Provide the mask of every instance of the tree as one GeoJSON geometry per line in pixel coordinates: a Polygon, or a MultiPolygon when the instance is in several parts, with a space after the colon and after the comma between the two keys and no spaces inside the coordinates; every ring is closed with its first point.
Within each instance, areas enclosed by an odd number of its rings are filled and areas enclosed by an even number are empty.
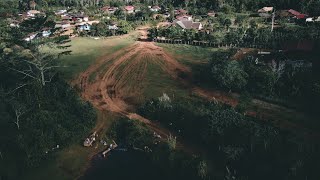
{"type": "Polygon", "coordinates": [[[167,142],[169,147],[171,150],[175,150],[176,148],[177,142],[176,141],[176,137],[175,137],[170,134],[168,138],[167,137],[167,142]]]}
{"type": "Polygon", "coordinates": [[[14,123],[16,124],[18,131],[20,128],[20,120],[22,119],[20,119],[22,115],[24,115],[26,112],[26,108],[22,104],[18,102],[14,102],[12,105],[12,107],[14,111],[15,115],[15,119],[14,123]]]}
{"type": "Polygon", "coordinates": [[[61,67],[56,65],[56,61],[57,59],[56,57],[55,59],[53,55],[38,52],[29,54],[33,57],[29,58],[31,59],[26,59],[22,61],[24,68],[22,69],[10,68],[13,70],[25,76],[23,77],[25,78],[27,77],[33,79],[40,83],[43,87],[44,86],[51,81],[55,74],[52,70],[56,68],[61,67]]]}
{"type": "Polygon", "coordinates": [[[278,80],[277,75],[270,67],[266,66],[262,66],[258,64],[256,64],[256,60],[253,56],[248,56],[242,61],[245,71],[248,75],[248,82],[246,88],[249,92],[252,92],[257,94],[272,95],[274,92],[275,84],[276,84],[278,80]]]}
{"type": "Polygon", "coordinates": [[[227,20],[226,18],[223,24],[226,28],[227,30],[228,31],[229,31],[229,27],[233,24],[232,23],[231,19],[227,18],[227,20]]]}
{"type": "Polygon", "coordinates": [[[309,15],[311,16],[309,17],[315,16],[319,16],[320,14],[320,1],[318,0],[312,0],[310,1],[303,1],[302,4],[303,4],[302,7],[304,11],[305,12],[309,15]]]}
{"type": "Polygon", "coordinates": [[[225,14],[229,14],[233,12],[234,12],[234,7],[231,6],[227,4],[225,4],[221,7],[221,11],[225,13],[225,14]]]}
{"type": "Polygon", "coordinates": [[[236,61],[232,60],[228,60],[228,58],[223,58],[225,59],[212,60],[211,63],[211,69],[212,77],[214,80],[220,87],[225,88],[229,90],[240,90],[244,88],[247,83],[247,79],[248,77],[247,73],[243,70],[242,66],[236,61]]]}
{"type": "Polygon", "coordinates": [[[206,179],[208,175],[208,170],[207,163],[204,161],[200,161],[199,165],[198,166],[198,174],[202,179],[206,179]]]}
{"type": "Polygon", "coordinates": [[[235,24],[237,24],[239,26],[243,26],[245,24],[247,17],[246,15],[237,15],[235,20],[235,24]]]}

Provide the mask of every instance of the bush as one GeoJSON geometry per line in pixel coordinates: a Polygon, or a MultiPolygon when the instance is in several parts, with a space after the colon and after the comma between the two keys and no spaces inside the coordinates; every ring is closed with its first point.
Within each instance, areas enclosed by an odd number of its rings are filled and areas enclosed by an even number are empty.
{"type": "Polygon", "coordinates": [[[221,53],[223,54],[219,54],[211,60],[211,71],[213,80],[222,88],[229,90],[241,90],[246,86],[247,82],[248,75],[244,70],[242,66],[236,61],[232,60],[229,60],[229,56],[225,53],[221,53]]]}

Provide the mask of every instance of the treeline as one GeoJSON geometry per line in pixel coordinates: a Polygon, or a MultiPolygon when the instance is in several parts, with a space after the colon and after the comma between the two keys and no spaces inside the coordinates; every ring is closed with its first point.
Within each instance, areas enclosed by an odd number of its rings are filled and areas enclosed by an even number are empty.
{"type": "Polygon", "coordinates": [[[96,116],[92,106],[88,103],[81,100],[76,93],[60,76],[57,70],[58,66],[57,62],[60,56],[69,52],[65,50],[60,54],[53,54],[49,52],[42,52],[41,47],[48,45],[52,48],[57,48],[64,49],[68,47],[64,44],[69,41],[68,37],[62,36],[53,37],[44,41],[39,40],[29,43],[22,39],[28,30],[38,32],[49,20],[47,19],[43,21],[35,19],[21,24],[21,28],[10,28],[5,21],[1,18],[0,37],[1,41],[0,48],[0,149],[0,179],[21,179],[26,171],[30,168],[38,166],[41,162],[52,158],[58,150],[76,142],[81,142],[90,130],[94,123],[96,116]]]}
{"type": "Polygon", "coordinates": [[[147,0],[134,0],[130,1],[118,0],[18,0],[7,0],[9,1],[13,1],[19,4],[20,10],[33,8],[35,4],[39,8],[46,8],[54,6],[67,7],[100,7],[106,5],[119,6],[131,4],[159,5],[166,8],[175,7],[179,7],[187,9],[191,14],[204,15],[210,10],[221,11],[229,10],[234,12],[253,11],[255,12],[259,9],[265,6],[272,6],[279,10],[280,9],[294,9],[309,14],[313,16],[320,15],[320,1],[318,0],[307,1],[295,0],[227,0],[229,1],[223,0],[159,0],[155,1],[147,0]]]}
{"type": "Polygon", "coordinates": [[[230,44],[235,45],[238,47],[247,47],[250,45],[258,45],[265,48],[276,49],[282,49],[289,42],[298,42],[302,40],[307,40],[315,42],[320,39],[319,25],[316,24],[304,27],[302,26],[289,27],[285,26],[277,29],[271,32],[271,28],[267,27],[258,27],[257,21],[253,20],[248,22],[248,17],[237,16],[235,19],[234,24],[235,27],[230,27],[232,23],[231,19],[225,18],[216,18],[211,21],[218,21],[219,24],[218,27],[206,27],[205,30],[197,31],[192,29],[190,30],[184,30],[180,27],[174,26],[158,28],[154,27],[150,29],[148,36],[151,40],[159,37],[160,38],[165,37],[163,38],[171,40],[198,41],[219,44],[230,44]]]}
{"type": "Polygon", "coordinates": [[[190,99],[171,99],[165,93],[162,97],[152,100],[144,105],[139,109],[139,113],[148,118],[159,122],[163,125],[178,133],[183,137],[193,142],[197,146],[208,150],[207,158],[209,162],[211,171],[206,177],[210,179],[262,179],[260,180],[277,179],[318,179],[317,168],[319,165],[319,150],[317,144],[300,140],[293,134],[281,131],[267,124],[260,123],[255,119],[244,116],[233,109],[227,106],[216,104],[212,102],[190,99]]]}

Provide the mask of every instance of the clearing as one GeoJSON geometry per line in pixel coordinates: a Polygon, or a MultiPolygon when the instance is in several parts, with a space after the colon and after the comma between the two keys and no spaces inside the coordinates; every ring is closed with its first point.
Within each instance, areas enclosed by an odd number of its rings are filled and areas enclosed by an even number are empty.
{"type": "MultiPolygon", "coordinates": [[[[128,35],[108,38],[98,40],[90,38],[76,38],[71,41],[71,45],[72,55],[63,58],[60,64],[70,67],[61,69],[61,71],[67,80],[80,91],[79,93],[84,100],[91,102],[98,111],[98,119],[96,125],[92,131],[97,131],[100,135],[105,134],[112,121],[117,119],[119,115],[141,121],[164,138],[173,133],[167,130],[160,125],[142,117],[134,112],[136,107],[153,98],[157,98],[166,92],[171,98],[188,97],[192,94],[196,94],[200,97],[210,100],[217,101],[227,104],[234,107],[239,103],[239,95],[226,93],[216,90],[199,87],[193,83],[191,65],[208,63],[211,52],[218,50],[215,48],[206,48],[184,45],[158,44],[146,41],[147,27],[143,27],[128,35]]],[[[38,177],[48,177],[45,175],[50,175],[49,179],[73,179],[80,176],[88,165],[92,156],[101,151],[101,149],[85,148],[81,146],[83,140],[80,140],[57,154],[57,159],[48,165],[40,168],[29,179],[42,179],[38,177]]],[[[306,116],[302,113],[276,105],[254,99],[252,102],[252,107],[248,110],[247,114],[269,122],[280,128],[292,131],[302,135],[304,137],[313,137],[318,135],[291,120],[294,119],[305,120],[306,116]]],[[[200,150],[188,145],[184,142],[178,146],[190,152],[202,152],[200,150]]]]}

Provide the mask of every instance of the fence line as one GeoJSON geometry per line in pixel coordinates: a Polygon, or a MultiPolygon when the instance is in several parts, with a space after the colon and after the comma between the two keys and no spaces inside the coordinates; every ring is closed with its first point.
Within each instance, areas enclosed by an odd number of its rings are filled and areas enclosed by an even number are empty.
{"type": "Polygon", "coordinates": [[[227,48],[261,48],[259,49],[267,48],[271,48],[275,46],[272,46],[264,44],[245,43],[236,43],[238,44],[232,43],[218,43],[201,41],[189,40],[182,40],[164,39],[165,40],[155,38],[153,41],[158,43],[175,44],[183,44],[196,46],[211,47],[218,48],[222,47],[227,48]]]}

